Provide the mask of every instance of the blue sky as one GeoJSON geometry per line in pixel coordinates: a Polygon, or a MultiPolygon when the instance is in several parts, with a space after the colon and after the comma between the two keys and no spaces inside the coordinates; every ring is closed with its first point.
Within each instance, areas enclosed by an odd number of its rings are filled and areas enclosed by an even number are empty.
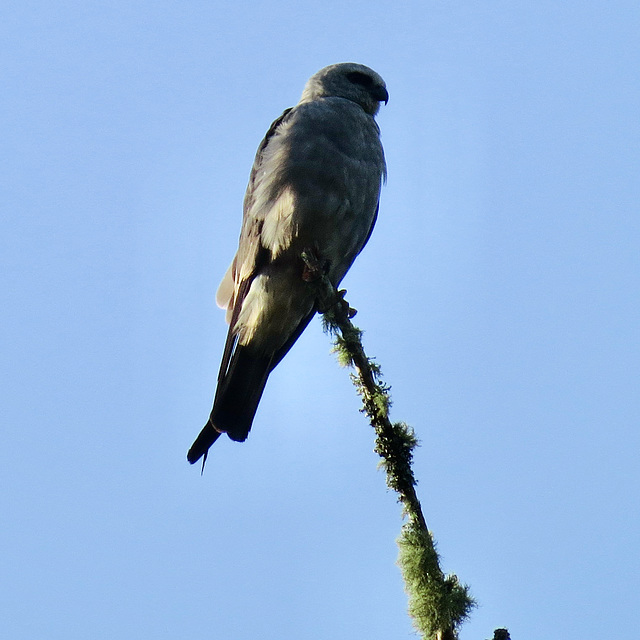
{"type": "Polygon", "coordinates": [[[376,232],[344,282],[370,354],[380,362],[394,397],[392,418],[412,423],[422,443],[414,458],[419,494],[447,570],[469,584],[480,605],[461,632],[462,640],[491,637],[493,628],[507,625],[515,639],[634,637],[640,603],[639,431],[640,235],[640,8],[636,2],[249,2],[9,2],[0,9],[0,147],[2,383],[0,618],[7,638],[208,638],[349,639],[413,637],[395,555],[401,512],[376,466],[372,434],[345,371],[340,369],[316,320],[271,377],[249,440],[243,446],[222,438],[211,452],[204,477],[186,463],[185,452],[209,413],[227,325],[214,302],[215,289],[236,249],[244,190],[256,147],[273,119],[297,101],[308,76],[327,64],[350,60],[370,65],[386,79],[391,100],[378,116],[390,171],[376,232]]]}

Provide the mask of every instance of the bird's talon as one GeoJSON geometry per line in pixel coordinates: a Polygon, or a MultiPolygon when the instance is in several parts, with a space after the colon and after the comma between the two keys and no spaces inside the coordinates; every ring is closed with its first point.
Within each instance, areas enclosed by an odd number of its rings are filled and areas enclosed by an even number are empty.
{"type": "Polygon", "coordinates": [[[302,252],[302,259],[304,263],[302,273],[302,279],[306,282],[314,282],[321,278],[324,273],[323,265],[313,250],[308,249],[302,252]]]}

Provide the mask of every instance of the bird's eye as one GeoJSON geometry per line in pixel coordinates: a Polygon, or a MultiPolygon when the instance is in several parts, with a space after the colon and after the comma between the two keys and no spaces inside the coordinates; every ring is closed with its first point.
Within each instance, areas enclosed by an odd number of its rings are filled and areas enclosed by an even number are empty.
{"type": "Polygon", "coordinates": [[[370,88],[373,84],[373,78],[365,73],[354,71],[346,74],[347,79],[354,84],[358,84],[366,88],[370,88]]]}

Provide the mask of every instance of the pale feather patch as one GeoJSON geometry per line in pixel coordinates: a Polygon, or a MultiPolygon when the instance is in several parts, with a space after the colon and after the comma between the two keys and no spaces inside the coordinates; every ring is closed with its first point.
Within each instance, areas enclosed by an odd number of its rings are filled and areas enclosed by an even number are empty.
{"type": "Polygon", "coordinates": [[[232,269],[233,271],[233,261],[227,270],[217,290],[216,297],[216,302],[217,306],[223,309],[228,309],[232,300],[234,289],[234,283],[232,269]]]}
{"type": "Polygon", "coordinates": [[[289,188],[285,188],[265,215],[263,224],[261,237],[262,245],[271,251],[272,257],[275,257],[284,250],[288,248],[294,235],[293,216],[295,209],[295,200],[293,192],[289,188]]]}
{"type": "Polygon", "coordinates": [[[306,283],[299,277],[293,277],[290,271],[258,275],[252,282],[249,291],[243,301],[241,310],[234,328],[241,345],[251,344],[252,348],[259,352],[272,354],[282,347],[301,321],[313,308],[314,297],[306,283]]]}
{"type": "Polygon", "coordinates": [[[240,344],[246,344],[251,341],[255,334],[257,328],[261,323],[261,319],[268,302],[268,295],[265,289],[266,280],[265,276],[260,275],[254,279],[247,295],[243,301],[241,310],[233,330],[238,333],[240,344]]]}

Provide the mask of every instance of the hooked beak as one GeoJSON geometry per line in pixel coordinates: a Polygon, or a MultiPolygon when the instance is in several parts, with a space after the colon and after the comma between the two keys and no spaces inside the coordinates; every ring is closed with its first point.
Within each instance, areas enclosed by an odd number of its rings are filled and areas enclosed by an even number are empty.
{"type": "Polygon", "coordinates": [[[376,87],[375,93],[372,95],[380,102],[384,102],[387,106],[389,99],[389,95],[387,90],[384,86],[376,87]]]}

